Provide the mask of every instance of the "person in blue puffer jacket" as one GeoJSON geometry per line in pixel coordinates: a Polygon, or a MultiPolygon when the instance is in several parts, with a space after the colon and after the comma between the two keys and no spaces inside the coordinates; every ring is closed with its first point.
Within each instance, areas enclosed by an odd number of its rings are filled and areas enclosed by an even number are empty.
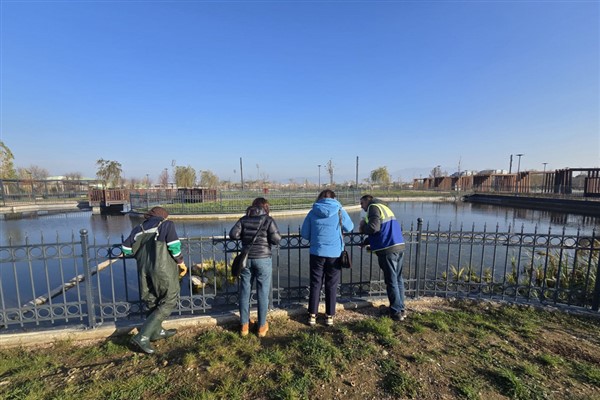
{"type": "Polygon", "coordinates": [[[332,190],[326,189],[321,192],[303,222],[301,230],[301,236],[310,242],[310,288],[308,308],[309,316],[309,325],[316,326],[316,316],[318,312],[320,293],[324,283],[325,289],[326,325],[332,326],[335,313],[337,293],[337,287],[340,281],[341,269],[339,262],[339,258],[344,247],[343,242],[343,231],[352,232],[354,225],[348,214],[343,208],[340,202],[335,199],[335,194],[332,190]]]}

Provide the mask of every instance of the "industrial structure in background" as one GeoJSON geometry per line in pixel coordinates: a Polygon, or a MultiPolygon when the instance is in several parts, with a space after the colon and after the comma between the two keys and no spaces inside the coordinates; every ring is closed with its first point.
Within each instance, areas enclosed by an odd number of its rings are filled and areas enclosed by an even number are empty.
{"type": "Polygon", "coordinates": [[[539,194],[560,195],[577,195],[590,198],[600,197],[600,168],[568,168],[551,171],[524,171],[516,173],[506,173],[502,171],[487,170],[476,173],[461,172],[446,176],[413,179],[413,190],[419,190],[459,191],[468,192],[504,193],[513,193],[527,195],[539,194]]]}

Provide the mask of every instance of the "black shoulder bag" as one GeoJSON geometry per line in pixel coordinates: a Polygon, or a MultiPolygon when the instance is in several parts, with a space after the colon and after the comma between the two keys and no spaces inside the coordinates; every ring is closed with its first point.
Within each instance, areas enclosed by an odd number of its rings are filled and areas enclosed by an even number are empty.
{"type": "Polygon", "coordinates": [[[338,212],[339,217],[339,221],[340,231],[342,243],[342,251],[340,256],[338,260],[338,263],[341,268],[348,268],[348,269],[352,267],[352,264],[351,259],[348,253],[345,249],[345,244],[343,236],[342,219],[342,217],[341,208],[338,212]]]}

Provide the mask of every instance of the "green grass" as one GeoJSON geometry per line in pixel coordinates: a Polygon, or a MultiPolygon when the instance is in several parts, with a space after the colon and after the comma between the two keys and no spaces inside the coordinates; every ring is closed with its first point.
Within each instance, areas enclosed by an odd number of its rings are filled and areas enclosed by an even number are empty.
{"type": "Polygon", "coordinates": [[[416,398],[420,388],[419,382],[401,369],[403,368],[392,360],[386,359],[381,361],[380,362],[380,367],[383,377],[381,384],[387,393],[389,393],[400,398],[416,398]]]}
{"type": "Polygon", "coordinates": [[[541,311],[526,307],[449,300],[442,311],[411,311],[407,320],[401,323],[379,316],[377,312],[358,318],[347,310],[339,314],[352,316],[338,319],[333,329],[320,326],[310,328],[292,318],[283,317],[271,318],[271,330],[266,338],[260,339],[254,334],[240,338],[236,324],[232,326],[182,330],[174,338],[156,343],[157,354],[150,356],[130,351],[126,338],[115,338],[88,345],[70,341],[59,342],[50,347],[0,349],[0,399],[75,399],[90,398],[113,399],[254,399],[404,398],[425,399],[449,398],[472,399],[502,398],[521,399],[563,399],[566,393],[577,399],[595,398],[600,391],[600,319],[541,311]]]}
{"type": "Polygon", "coordinates": [[[477,400],[481,399],[480,393],[481,389],[484,385],[481,379],[473,379],[472,377],[460,374],[451,378],[452,385],[456,392],[459,398],[471,400],[477,400]]]}

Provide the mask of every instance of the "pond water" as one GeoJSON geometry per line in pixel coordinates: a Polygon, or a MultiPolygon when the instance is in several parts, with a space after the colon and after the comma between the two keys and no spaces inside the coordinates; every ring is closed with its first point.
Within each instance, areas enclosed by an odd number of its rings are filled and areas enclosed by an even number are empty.
{"type": "MultiPolygon", "coordinates": [[[[412,202],[390,202],[390,206],[405,230],[410,229],[411,224],[416,228],[417,218],[422,218],[424,227],[429,225],[429,229],[456,230],[462,229],[469,230],[495,230],[497,226],[500,231],[521,230],[532,233],[537,226],[538,232],[547,232],[550,227],[553,233],[560,233],[564,227],[567,234],[575,234],[579,228],[582,234],[589,234],[600,226],[600,218],[534,210],[459,202],[412,202]]],[[[72,234],[78,237],[80,229],[87,229],[90,238],[119,244],[122,235],[126,236],[135,225],[140,223],[140,219],[122,215],[111,216],[97,215],[87,212],[67,212],[53,213],[15,220],[0,220],[0,245],[21,244],[27,240],[31,243],[48,242],[58,240],[70,240],[72,234]]],[[[217,220],[209,221],[179,220],[175,221],[179,237],[220,236],[228,232],[236,220],[217,220]]],[[[305,215],[275,218],[282,233],[297,233],[305,215]]],[[[356,226],[364,215],[363,211],[352,211],[350,215],[356,226]]]]}

